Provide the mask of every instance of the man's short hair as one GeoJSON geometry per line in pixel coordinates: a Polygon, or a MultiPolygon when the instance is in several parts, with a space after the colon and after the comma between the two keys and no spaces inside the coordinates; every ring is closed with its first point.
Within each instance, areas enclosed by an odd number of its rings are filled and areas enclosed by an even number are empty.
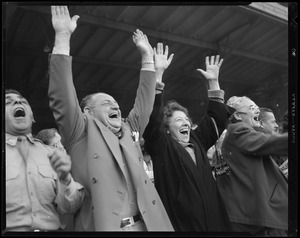
{"type": "Polygon", "coordinates": [[[44,144],[49,145],[50,145],[52,141],[55,136],[55,133],[58,133],[58,130],[55,128],[50,128],[48,129],[44,129],[39,132],[36,137],[37,139],[41,140],[44,144]]]}
{"type": "Polygon", "coordinates": [[[264,121],[265,121],[265,120],[267,116],[267,112],[271,113],[275,114],[274,113],[271,109],[265,107],[261,107],[260,106],[259,111],[260,109],[259,120],[264,121]]]}
{"type": "Polygon", "coordinates": [[[21,93],[18,91],[14,89],[6,89],[5,92],[5,94],[10,94],[10,93],[19,95],[23,97],[21,93]]]}
{"type": "Polygon", "coordinates": [[[94,99],[92,99],[94,95],[99,94],[97,93],[94,93],[87,95],[82,99],[80,103],[80,107],[82,111],[83,112],[84,112],[84,108],[88,105],[92,105],[91,104],[93,100],[94,99]]]}

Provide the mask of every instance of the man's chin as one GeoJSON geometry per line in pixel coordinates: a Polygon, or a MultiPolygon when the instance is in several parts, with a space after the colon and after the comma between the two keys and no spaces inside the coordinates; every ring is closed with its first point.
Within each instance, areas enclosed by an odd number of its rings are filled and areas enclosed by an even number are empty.
{"type": "Polygon", "coordinates": [[[121,122],[111,122],[107,124],[109,125],[109,127],[113,128],[113,129],[118,131],[119,130],[121,129],[121,122]]]}

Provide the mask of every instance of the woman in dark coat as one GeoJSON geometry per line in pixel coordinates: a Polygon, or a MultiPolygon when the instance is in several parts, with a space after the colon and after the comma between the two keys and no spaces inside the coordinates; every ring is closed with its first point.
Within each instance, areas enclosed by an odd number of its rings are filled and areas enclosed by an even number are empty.
{"type": "Polygon", "coordinates": [[[191,123],[187,109],[183,107],[174,101],[169,103],[163,108],[163,104],[162,89],[158,87],[164,83],[158,83],[157,91],[154,107],[149,123],[143,136],[145,140],[145,145],[153,161],[155,186],[164,204],[175,231],[192,231],[205,232],[228,231],[229,226],[229,222],[227,213],[214,179],[212,175],[212,170],[207,155],[207,150],[217,141],[218,137],[225,128],[227,119],[229,115],[226,105],[224,105],[224,91],[220,89],[218,81],[219,69],[224,59],[219,60],[219,56],[212,56],[210,62],[208,57],[206,57],[206,71],[198,69],[207,79],[210,87],[208,91],[209,102],[207,115],[198,122],[195,130],[191,130],[191,123]]]}

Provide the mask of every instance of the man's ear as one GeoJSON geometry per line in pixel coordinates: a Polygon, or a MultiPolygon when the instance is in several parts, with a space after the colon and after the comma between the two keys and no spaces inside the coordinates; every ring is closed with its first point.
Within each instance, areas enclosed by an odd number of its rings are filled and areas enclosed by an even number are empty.
{"type": "Polygon", "coordinates": [[[238,121],[241,121],[242,119],[239,113],[235,113],[233,114],[234,118],[238,121]]]}
{"type": "Polygon", "coordinates": [[[90,109],[89,107],[84,107],[84,111],[83,109],[85,115],[93,115],[93,113],[90,109]]]}

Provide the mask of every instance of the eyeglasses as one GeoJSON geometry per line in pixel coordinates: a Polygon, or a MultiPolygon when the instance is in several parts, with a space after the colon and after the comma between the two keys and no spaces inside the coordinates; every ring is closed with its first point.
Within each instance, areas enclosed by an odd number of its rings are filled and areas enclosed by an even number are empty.
{"type": "MultiPolygon", "coordinates": [[[[248,107],[249,110],[253,112],[260,109],[259,108],[257,105],[252,105],[248,107]]],[[[248,113],[244,111],[236,111],[237,113],[246,114],[248,113]]]]}

